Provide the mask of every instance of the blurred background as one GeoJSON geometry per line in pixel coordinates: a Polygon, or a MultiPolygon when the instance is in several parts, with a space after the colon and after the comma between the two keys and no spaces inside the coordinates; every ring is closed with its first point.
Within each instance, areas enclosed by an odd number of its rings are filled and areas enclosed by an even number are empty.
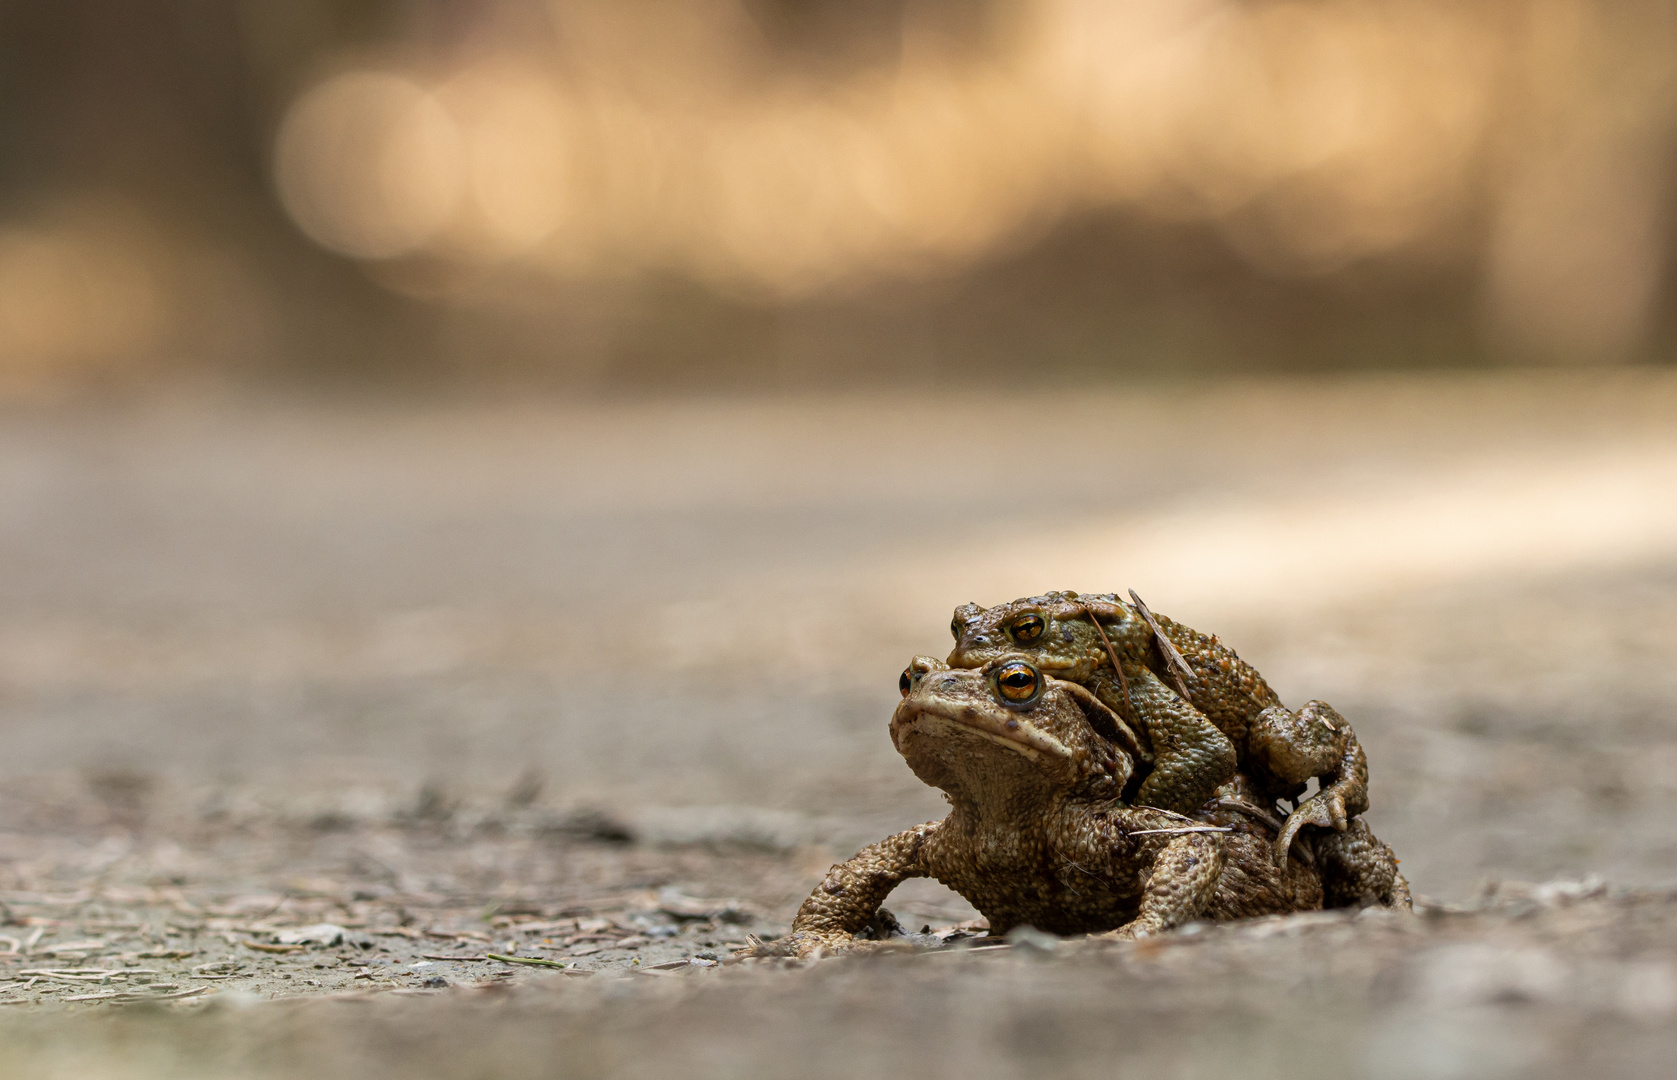
{"type": "Polygon", "coordinates": [[[159,380],[366,381],[437,387],[552,386],[565,392],[876,385],[1011,374],[1028,362],[1033,378],[1665,359],[1672,355],[1674,291],[1670,276],[1676,5],[1659,0],[1462,0],[1404,3],[1091,0],[144,0],[5,6],[0,25],[0,382],[9,396],[159,380]]]}
{"type": "Polygon", "coordinates": [[[1138,590],[1155,608],[1232,642],[1295,704],[1320,696],[1350,715],[1373,759],[1375,822],[1424,893],[1469,894],[1486,875],[1604,874],[1637,884],[1677,875],[1677,629],[1677,286],[1668,270],[1677,201],[1677,2],[1494,0],[1280,3],[1188,0],[92,0],[0,6],[0,761],[14,823],[60,797],[105,806],[88,827],[143,838],[149,805],[205,821],[392,822],[511,802],[603,813],[648,844],[741,843],[823,859],[942,810],[894,756],[883,728],[911,653],[945,654],[950,609],[1055,589],[1138,590]]]}

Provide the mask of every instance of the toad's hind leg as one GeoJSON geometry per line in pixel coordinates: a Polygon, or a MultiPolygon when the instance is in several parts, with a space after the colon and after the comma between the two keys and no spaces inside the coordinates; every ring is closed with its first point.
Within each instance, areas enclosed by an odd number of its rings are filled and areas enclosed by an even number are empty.
{"type": "Polygon", "coordinates": [[[1154,767],[1137,792],[1135,803],[1181,813],[1193,813],[1210,797],[1216,788],[1234,776],[1237,760],[1234,745],[1226,735],[1150,671],[1137,666],[1129,676],[1129,703],[1152,745],[1154,767]]]}
{"type": "Polygon", "coordinates": [[[1219,880],[1215,897],[1205,914],[1218,921],[1322,909],[1323,892],[1319,873],[1295,856],[1278,867],[1270,857],[1270,843],[1265,837],[1238,830],[1227,835],[1227,864],[1219,880]]]}
{"type": "Polygon", "coordinates": [[[1290,814],[1275,843],[1275,859],[1283,863],[1299,830],[1307,823],[1343,832],[1350,819],[1368,808],[1366,757],[1349,723],[1336,710],[1321,701],[1310,701],[1296,715],[1279,705],[1264,709],[1248,730],[1248,755],[1258,767],[1286,785],[1303,784],[1315,777],[1321,789],[1290,814]]]}
{"type": "Polygon", "coordinates": [[[1408,884],[1398,868],[1398,861],[1390,848],[1376,837],[1362,819],[1351,820],[1345,832],[1318,835],[1314,841],[1318,866],[1322,879],[1325,908],[1350,907],[1374,903],[1406,911],[1412,910],[1412,900],[1408,884]]]}

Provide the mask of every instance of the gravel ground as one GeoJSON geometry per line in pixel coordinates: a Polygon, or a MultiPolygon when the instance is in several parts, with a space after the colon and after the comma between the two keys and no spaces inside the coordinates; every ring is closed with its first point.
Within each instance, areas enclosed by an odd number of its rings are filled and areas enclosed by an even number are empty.
{"type": "Polygon", "coordinates": [[[45,889],[4,893],[8,921],[0,978],[8,979],[0,1005],[43,1005],[232,993],[256,998],[487,985],[532,972],[561,970],[578,977],[608,970],[656,969],[673,961],[713,963],[744,944],[746,931],[776,934],[785,930],[751,901],[692,896],[682,886],[709,879],[763,881],[776,876],[761,857],[708,853],[651,853],[607,841],[556,839],[547,826],[454,834],[426,826],[303,834],[203,833],[187,849],[173,841],[124,852],[113,843],[84,848],[71,836],[46,834],[7,852],[41,876],[31,882],[45,889]]]}
{"type": "MultiPolygon", "coordinates": [[[[773,930],[742,902],[699,902],[665,887],[512,915],[448,905],[437,895],[361,901],[306,894],[251,896],[205,911],[182,889],[107,888],[105,901],[35,901],[60,916],[13,971],[7,1002],[42,1002],[35,1010],[12,1004],[1,1027],[7,1075],[86,1076],[774,1077],[921,1074],[937,1077],[1087,1076],[1468,1078],[1660,1075],[1677,1046],[1677,894],[1584,882],[1497,886],[1469,905],[1426,904],[1416,917],[1379,911],[1314,913],[1226,926],[1195,924],[1166,939],[1131,945],[1017,933],[1006,943],[970,936],[936,949],[905,948],[811,963],[710,961],[744,927],[773,930]],[[227,943],[284,939],[274,928],[326,915],[354,925],[340,943],[271,954],[227,943]],[[560,969],[424,957],[483,953],[503,937],[509,952],[565,958],[560,969]],[[110,942],[109,952],[39,953],[73,932],[110,942]],[[89,980],[42,992],[27,986],[24,968],[89,980]]],[[[675,870],[682,859],[639,859],[641,870],[675,870]]],[[[600,854],[572,848],[561,861],[598,865],[600,854]]],[[[737,858],[734,873],[763,868],[737,858]]]]}
{"type": "MultiPolygon", "coordinates": [[[[1078,396],[433,407],[175,401],[0,417],[0,1040],[0,1076],[463,1076],[1041,1075],[1474,1077],[1647,1075],[1673,1052],[1677,774],[1677,377],[1649,370],[1135,387],[1078,396]],[[1396,848],[1425,905],[1416,919],[1334,913],[1208,929],[1141,946],[946,936],[945,947],[805,965],[723,962],[746,934],[776,935],[829,862],[943,807],[897,760],[884,733],[899,669],[913,652],[944,653],[949,609],[1057,587],[1134,588],[1159,609],[1234,643],[1294,705],[1319,696],[1349,715],[1371,757],[1374,828],[1396,848]]],[[[975,914],[941,887],[910,882],[889,903],[909,927],[948,927],[975,914]]]]}

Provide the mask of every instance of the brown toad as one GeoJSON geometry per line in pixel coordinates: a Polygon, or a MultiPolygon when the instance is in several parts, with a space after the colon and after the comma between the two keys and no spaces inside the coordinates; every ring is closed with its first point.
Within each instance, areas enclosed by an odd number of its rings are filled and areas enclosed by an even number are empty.
{"type": "Polygon", "coordinates": [[[1152,767],[1135,796],[1135,802],[1190,814],[1217,793],[1231,805],[1272,807],[1276,798],[1298,799],[1310,779],[1317,778],[1320,790],[1290,813],[1275,842],[1278,860],[1306,823],[1340,831],[1368,807],[1366,758],[1348,722],[1327,704],[1313,700],[1297,713],[1289,712],[1258,672],[1218,640],[1148,610],[1132,591],[1130,604],[1112,595],[1053,592],[985,609],[971,603],[956,609],[951,629],[957,643],[947,662],[956,667],[975,668],[1009,655],[1021,655],[1051,675],[1079,683],[1133,724],[1144,743],[1143,765],[1152,767]]]}
{"type": "Polygon", "coordinates": [[[800,953],[852,947],[894,886],[911,877],[933,877],[966,898],[988,919],[993,934],[1026,924],[1062,935],[1114,931],[1121,937],[1146,936],[1197,918],[1224,920],[1321,908],[1327,879],[1338,889],[1389,887],[1396,870],[1389,851],[1370,836],[1362,847],[1330,845],[1307,861],[1303,848],[1277,866],[1267,835],[1244,820],[1223,827],[1155,808],[1128,806],[1119,797],[1130,778],[1139,742],[1121,718],[1081,685],[1043,675],[1030,663],[1011,657],[974,669],[952,669],[934,659],[918,656],[903,675],[903,697],[890,722],[893,742],[917,776],[946,793],[950,815],[887,838],[832,868],[802,906],[784,948],[800,953]]]}

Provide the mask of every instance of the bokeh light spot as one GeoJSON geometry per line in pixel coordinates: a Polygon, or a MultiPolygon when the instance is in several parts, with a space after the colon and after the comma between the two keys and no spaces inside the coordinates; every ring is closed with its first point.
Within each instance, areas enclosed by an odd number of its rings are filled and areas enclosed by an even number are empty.
{"type": "Polygon", "coordinates": [[[276,180],[282,202],[294,221],[315,241],[342,254],[360,258],[389,258],[416,250],[451,223],[460,204],[466,175],[466,152],[455,121],[433,95],[409,79],[388,73],[354,72],[330,78],[301,97],[288,112],[280,128],[276,150],[276,180]]]}

